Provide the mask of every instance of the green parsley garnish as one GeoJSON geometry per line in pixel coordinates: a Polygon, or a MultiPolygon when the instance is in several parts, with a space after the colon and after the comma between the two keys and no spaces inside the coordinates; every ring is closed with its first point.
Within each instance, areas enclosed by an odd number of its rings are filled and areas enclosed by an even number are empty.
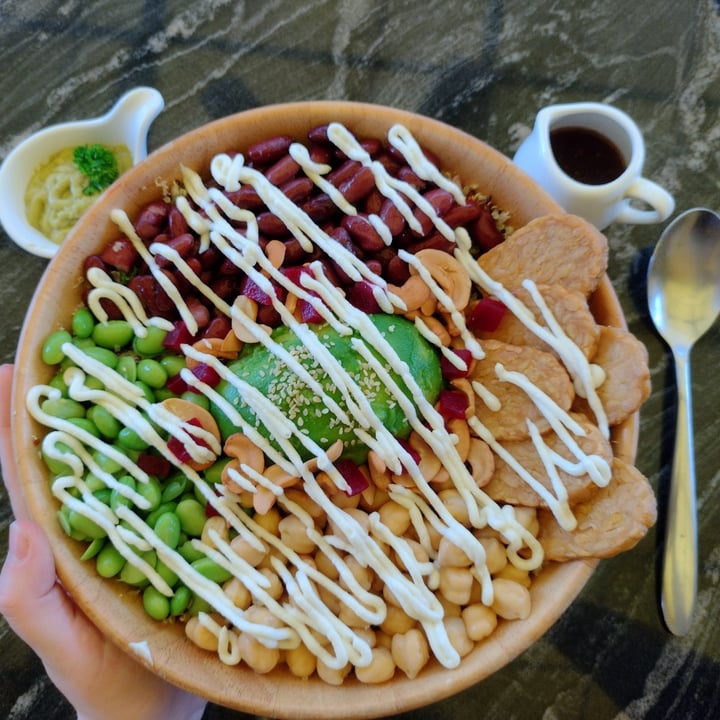
{"type": "Polygon", "coordinates": [[[86,195],[92,195],[100,192],[115,181],[119,175],[117,161],[113,153],[105,146],[98,144],[75,147],[73,151],[73,161],[78,168],[88,179],[88,186],[82,191],[86,195]]]}

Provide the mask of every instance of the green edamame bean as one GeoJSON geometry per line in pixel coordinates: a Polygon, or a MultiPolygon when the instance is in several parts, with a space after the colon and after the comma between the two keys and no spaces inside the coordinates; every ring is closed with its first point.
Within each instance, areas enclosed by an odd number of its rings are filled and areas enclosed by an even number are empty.
{"type": "Polygon", "coordinates": [[[191,563],[191,566],[199,573],[206,578],[217,583],[223,583],[232,577],[232,573],[208,557],[203,557],[191,563]]]}
{"type": "Polygon", "coordinates": [[[126,564],[126,560],[114,546],[110,543],[106,543],[95,558],[96,562],[96,570],[101,577],[108,578],[114,577],[118,575],[126,564]]]}
{"type": "Polygon", "coordinates": [[[92,454],[94,460],[102,470],[110,474],[114,474],[122,470],[122,466],[118,462],[99,450],[94,450],[92,454]]]}
{"type": "Polygon", "coordinates": [[[169,377],[173,377],[186,367],[186,362],[184,356],[172,355],[166,355],[160,359],[160,362],[169,377]]]}
{"type": "Polygon", "coordinates": [[[160,506],[162,499],[162,492],[160,484],[157,478],[151,476],[146,483],[137,483],[136,490],[138,494],[148,502],[148,507],[144,512],[150,512],[160,506]]]}
{"type": "MultiPolygon", "coordinates": [[[[128,507],[132,505],[131,500],[122,495],[116,488],[111,491],[110,506],[114,511],[121,505],[128,507]]],[[[136,484],[134,479],[132,476],[126,475],[119,479],[120,483],[134,489],[136,484]]]]}
{"type": "Polygon", "coordinates": [[[137,363],[137,379],[152,388],[155,389],[164,387],[167,382],[168,377],[166,372],[160,362],[151,358],[144,358],[137,363]]]}
{"type": "Polygon", "coordinates": [[[85,483],[89,491],[94,494],[99,491],[108,489],[103,481],[97,476],[93,473],[87,472],[84,478],[85,483]]]}
{"type": "Polygon", "coordinates": [[[87,376],[85,379],[85,385],[89,388],[95,390],[104,390],[105,386],[99,378],[92,376],[87,376]]]}
{"type": "Polygon", "coordinates": [[[184,400],[192,403],[204,409],[208,410],[210,407],[210,402],[208,397],[202,394],[190,391],[186,391],[180,395],[180,398],[184,400]]]}
{"type": "Polygon", "coordinates": [[[87,412],[87,416],[95,425],[102,436],[108,439],[116,439],[123,426],[107,409],[99,405],[93,405],[87,412]]]}
{"type": "Polygon", "coordinates": [[[192,563],[203,557],[205,557],[203,553],[195,548],[189,539],[179,545],[177,549],[179,553],[188,563],[192,563]]]}
{"type": "Polygon", "coordinates": [[[178,575],[163,562],[162,560],[158,559],[155,568],[156,571],[171,588],[175,586],[179,579],[178,575]]]}
{"type": "Polygon", "coordinates": [[[141,390],[144,395],[146,400],[150,403],[154,403],[156,400],[155,395],[151,387],[146,383],[140,380],[136,380],[133,384],[141,390]]]}
{"type": "Polygon", "coordinates": [[[98,346],[116,351],[128,344],[132,339],[134,335],[134,331],[130,325],[126,320],[110,320],[96,324],[92,332],[92,338],[98,346]]]}
{"type": "Polygon", "coordinates": [[[89,308],[81,307],[74,312],[72,319],[72,331],[75,336],[79,338],[87,338],[92,335],[95,324],[95,319],[89,308]]]}
{"type": "Polygon", "coordinates": [[[166,481],[162,493],[162,502],[168,502],[174,500],[181,496],[187,488],[188,484],[188,480],[186,476],[182,474],[175,474],[166,481]]]}
{"type": "MultiPolygon", "coordinates": [[[[59,459],[51,458],[43,449],[41,452],[43,460],[50,471],[53,475],[67,475],[72,474],[72,470],[68,464],[59,459]]],[[[55,444],[55,449],[61,452],[73,455],[73,454],[69,447],[63,443],[59,442],[55,444]]]]}
{"type": "Polygon", "coordinates": [[[41,403],[41,409],[49,415],[60,419],[79,418],[85,417],[85,409],[82,404],[69,398],[48,398],[41,403]]]}
{"type": "Polygon", "coordinates": [[[196,537],[200,537],[207,518],[206,517],[204,506],[199,502],[193,498],[184,498],[177,505],[176,512],[181,524],[182,530],[190,536],[196,537]]]}
{"type": "Polygon", "coordinates": [[[153,527],[162,513],[169,512],[174,513],[176,508],[176,503],[172,502],[162,502],[158,507],[146,515],[145,522],[151,527],[153,527]]]}
{"type": "Polygon", "coordinates": [[[144,337],[135,336],[133,343],[133,348],[136,353],[143,356],[153,356],[162,353],[165,349],[163,343],[167,335],[167,331],[154,326],[146,327],[147,333],[144,337]]]}
{"type": "Polygon", "coordinates": [[[106,539],[104,538],[97,538],[92,540],[85,550],[81,556],[81,560],[84,561],[89,560],[95,558],[105,545],[106,539]]]}
{"type": "Polygon", "coordinates": [[[99,438],[100,434],[95,425],[90,420],[86,418],[79,418],[68,418],[68,422],[69,422],[87,432],[91,435],[99,438]]]}
{"type": "Polygon", "coordinates": [[[158,517],[153,528],[155,532],[163,543],[172,549],[177,548],[180,539],[181,529],[181,524],[177,515],[172,512],[165,512],[158,517]]]}
{"type": "Polygon", "coordinates": [[[232,459],[229,457],[221,457],[208,468],[204,472],[204,477],[207,483],[211,485],[215,485],[222,482],[222,473],[226,465],[232,459]]]}
{"type": "Polygon", "coordinates": [[[188,611],[191,616],[197,616],[200,612],[209,613],[213,612],[212,606],[205,600],[197,595],[193,595],[188,608],[188,611]]]}
{"type": "Polygon", "coordinates": [[[82,350],[93,347],[96,347],[96,343],[94,341],[91,337],[85,338],[80,338],[76,337],[72,339],[72,344],[76,347],[82,350]]]}
{"type": "Polygon", "coordinates": [[[59,330],[50,334],[43,345],[41,351],[41,356],[44,363],[51,365],[58,364],[66,357],[62,349],[62,345],[72,341],[72,335],[66,330],[59,330]]]}
{"type": "Polygon", "coordinates": [[[80,513],[71,509],[68,516],[68,520],[72,529],[90,539],[106,538],[106,531],[91,519],[80,513]]]}
{"type": "MultiPolygon", "coordinates": [[[[120,580],[130,585],[138,587],[144,587],[149,581],[143,571],[128,561],[120,572],[120,580]]],[[[153,568],[156,562],[156,554],[153,549],[138,555],[153,568]]]]}
{"type": "Polygon", "coordinates": [[[167,399],[171,398],[175,398],[178,396],[165,386],[160,388],[155,389],[154,393],[156,402],[162,402],[167,399]]]}
{"type": "Polygon", "coordinates": [[[164,595],[153,586],[149,585],[143,592],[143,606],[147,614],[152,618],[159,621],[166,619],[170,613],[170,599],[164,595]]]}
{"type": "Polygon", "coordinates": [[[109,507],[111,503],[112,491],[110,488],[104,487],[103,488],[93,491],[93,495],[101,502],[109,507]]]}
{"type": "Polygon", "coordinates": [[[118,356],[110,349],[98,345],[86,348],[82,351],[90,357],[108,367],[112,369],[116,368],[118,361],[118,356]]]}
{"type": "Polygon", "coordinates": [[[117,439],[118,444],[127,449],[141,451],[147,449],[149,446],[147,442],[133,429],[128,427],[124,427],[118,432],[117,439]]]}
{"type": "Polygon", "coordinates": [[[137,371],[135,359],[129,355],[123,355],[119,356],[117,365],[115,369],[122,377],[131,382],[134,382],[137,378],[137,371]]]}
{"type": "Polygon", "coordinates": [[[186,611],[190,604],[192,597],[192,593],[187,586],[182,585],[177,587],[170,601],[170,614],[174,617],[180,616],[186,611]]]}
{"type": "Polygon", "coordinates": [[[64,398],[69,396],[68,390],[68,386],[63,377],[62,373],[58,373],[49,381],[48,385],[59,391],[64,398]]]}

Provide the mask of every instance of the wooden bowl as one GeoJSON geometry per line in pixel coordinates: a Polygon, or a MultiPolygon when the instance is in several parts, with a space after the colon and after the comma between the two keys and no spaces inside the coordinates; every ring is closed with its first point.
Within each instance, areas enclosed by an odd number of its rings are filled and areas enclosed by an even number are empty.
{"type": "MultiPolygon", "coordinates": [[[[245,148],[254,142],[282,133],[302,138],[311,127],[336,119],[358,135],[383,136],[391,125],[402,122],[424,146],[441,158],[443,168],[456,172],[466,182],[478,185],[502,208],[510,212],[514,226],[521,226],[536,217],[561,210],[545,193],[504,156],[473,137],[437,121],[390,108],[345,102],[309,102],[265,107],[224,118],[193,131],[164,146],[131,170],[86,214],[50,264],[36,292],[24,326],[17,355],[14,394],[14,442],[26,501],[34,517],[46,530],[53,545],[59,577],[80,607],[107,636],[132,655],[131,644],[147,642],[153,662],[134,653],[136,659],[167,680],[211,701],[246,712],[280,718],[370,718],[402,712],[445,698],[493,674],[530,646],[551,627],[584,586],[596,566],[596,560],[547,565],[532,587],[533,613],[524,621],[502,622],[490,639],[477,645],[457,669],[449,670],[432,663],[412,682],[399,672],[391,682],[376,686],[363,685],[349,677],[341,687],[327,685],[315,677],[305,681],[292,676],[284,667],[262,676],[242,666],[229,667],[186,640],[182,625],[155,622],[145,614],[139,597],[126,585],[99,578],[91,565],[80,562],[81,544],[68,539],[56,521],[57,503],[49,491],[47,472],[36,448],[42,431],[28,416],[23,402],[29,387],[48,380],[48,368],[41,363],[39,349],[48,333],[67,323],[80,299],[79,288],[83,261],[117,233],[109,219],[111,209],[121,207],[131,216],[146,202],[159,196],[158,179],[178,179],[180,163],[204,172],[214,154],[229,148],[245,148]]],[[[600,323],[625,327],[622,310],[606,276],[592,299],[593,312],[600,323]]],[[[635,417],[614,432],[615,453],[629,460],[634,459],[638,425],[635,417]]]]}

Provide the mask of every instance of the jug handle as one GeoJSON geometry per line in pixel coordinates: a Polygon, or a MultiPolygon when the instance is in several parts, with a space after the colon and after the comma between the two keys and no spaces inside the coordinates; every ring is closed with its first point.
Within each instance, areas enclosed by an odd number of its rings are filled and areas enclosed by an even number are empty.
{"type": "Polygon", "coordinates": [[[674,198],[666,190],[655,183],[645,178],[640,178],[626,190],[622,209],[614,219],[614,222],[637,224],[648,224],[662,222],[668,218],[674,210],[675,204],[674,198]],[[645,210],[633,207],[630,202],[631,199],[639,200],[649,205],[653,209],[645,210]]]}

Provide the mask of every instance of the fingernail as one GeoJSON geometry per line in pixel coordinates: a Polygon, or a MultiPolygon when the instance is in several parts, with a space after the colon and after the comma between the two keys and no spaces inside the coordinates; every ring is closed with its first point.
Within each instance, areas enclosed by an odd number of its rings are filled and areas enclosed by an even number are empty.
{"type": "Polygon", "coordinates": [[[9,553],[16,561],[22,561],[27,557],[29,550],[29,542],[26,534],[21,527],[17,523],[17,521],[13,521],[9,527],[9,553]]]}

